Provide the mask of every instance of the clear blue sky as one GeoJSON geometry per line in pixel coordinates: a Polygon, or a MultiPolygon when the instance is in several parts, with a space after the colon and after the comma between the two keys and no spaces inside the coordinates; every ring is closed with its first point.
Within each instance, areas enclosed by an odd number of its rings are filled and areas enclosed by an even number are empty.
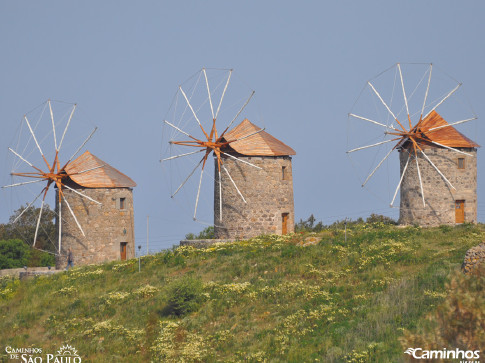
{"type": "MultiPolygon", "coordinates": [[[[236,2],[223,1],[3,1],[0,5],[0,82],[1,148],[0,169],[5,176],[9,171],[6,162],[7,147],[15,135],[19,121],[24,113],[49,98],[78,103],[100,129],[87,149],[135,180],[136,243],[144,245],[146,236],[146,215],[150,216],[151,249],[156,250],[173,245],[188,232],[199,232],[204,226],[191,221],[191,216],[180,212],[168,196],[160,165],[161,123],[179,84],[203,66],[234,68],[239,78],[256,91],[260,111],[264,118],[267,131],[291,146],[297,153],[293,160],[296,219],[307,218],[311,213],[326,223],[348,216],[354,218],[376,212],[397,217],[397,210],[388,209],[388,203],[363,190],[345,153],[347,116],[365,81],[396,62],[432,62],[463,83],[463,89],[479,118],[476,135],[468,135],[481,145],[485,144],[483,127],[485,84],[483,61],[485,56],[484,25],[485,4],[481,1],[309,1],[305,2],[285,1],[236,2]]],[[[0,221],[7,221],[10,212],[2,195],[0,221]]],[[[484,221],[485,204],[481,202],[482,191],[479,187],[479,220],[484,221]]],[[[483,176],[483,158],[478,152],[479,182],[483,176]]],[[[395,179],[399,173],[397,163],[390,172],[395,179]]]]}

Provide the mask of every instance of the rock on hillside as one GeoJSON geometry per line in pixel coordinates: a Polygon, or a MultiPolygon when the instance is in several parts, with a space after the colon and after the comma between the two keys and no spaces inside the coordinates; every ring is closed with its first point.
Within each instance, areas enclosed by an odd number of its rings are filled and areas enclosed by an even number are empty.
{"type": "Polygon", "coordinates": [[[462,265],[462,269],[464,273],[469,273],[475,265],[476,265],[482,262],[485,262],[485,242],[483,242],[477,246],[471,248],[466,252],[463,264],[462,265]]]}

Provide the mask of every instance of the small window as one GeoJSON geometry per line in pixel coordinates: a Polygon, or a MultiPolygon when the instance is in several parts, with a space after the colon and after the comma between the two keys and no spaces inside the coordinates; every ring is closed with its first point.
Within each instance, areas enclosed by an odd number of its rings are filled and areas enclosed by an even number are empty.
{"type": "Polygon", "coordinates": [[[120,201],[119,208],[123,210],[124,209],[125,209],[126,202],[126,198],[120,198],[120,201]]]}
{"type": "Polygon", "coordinates": [[[287,180],[287,175],[286,166],[282,166],[282,180],[287,180]]]}
{"type": "Polygon", "coordinates": [[[458,169],[465,169],[465,158],[458,158],[458,169]]]}

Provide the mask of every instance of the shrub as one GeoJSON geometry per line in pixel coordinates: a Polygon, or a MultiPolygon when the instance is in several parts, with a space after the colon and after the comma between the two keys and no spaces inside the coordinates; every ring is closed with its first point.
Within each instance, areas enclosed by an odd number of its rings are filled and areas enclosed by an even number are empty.
{"type": "Polygon", "coordinates": [[[376,214],[372,214],[366,219],[366,223],[382,223],[386,225],[397,225],[397,222],[391,218],[383,215],[376,214]]]}
{"type": "Polygon", "coordinates": [[[28,265],[30,254],[30,249],[28,245],[22,241],[17,239],[12,239],[10,240],[4,240],[0,241],[0,269],[19,268],[28,265]]]}
{"type": "Polygon", "coordinates": [[[485,296],[483,292],[485,288],[485,264],[481,264],[468,275],[456,271],[447,287],[449,292],[444,302],[432,313],[427,316],[428,324],[422,324],[421,328],[415,335],[407,330],[401,341],[403,348],[418,347],[425,349],[439,349],[443,347],[458,348],[464,350],[479,350],[485,348],[485,296]]]}
{"type": "Polygon", "coordinates": [[[203,285],[202,280],[186,275],[174,281],[168,288],[168,302],[163,315],[174,315],[181,316],[194,311],[197,311],[203,301],[203,285]]]}
{"type": "Polygon", "coordinates": [[[210,227],[207,227],[198,234],[190,233],[186,234],[185,237],[187,240],[202,239],[215,239],[214,228],[213,226],[208,226],[210,227]]]}
{"type": "Polygon", "coordinates": [[[55,255],[44,252],[42,252],[40,259],[40,266],[45,266],[43,267],[51,266],[55,266],[56,262],[55,261],[55,255]]]}
{"type": "Polygon", "coordinates": [[[296,233],[301,232],[319,232],[323,230],[325,226],[323,225],[322,220],[315,224],[316,220],[316,219],[312,213],[309,218],[306,220],[299,219],[301,220],[299,222],[295,224],[295,231],[296,233]]]}

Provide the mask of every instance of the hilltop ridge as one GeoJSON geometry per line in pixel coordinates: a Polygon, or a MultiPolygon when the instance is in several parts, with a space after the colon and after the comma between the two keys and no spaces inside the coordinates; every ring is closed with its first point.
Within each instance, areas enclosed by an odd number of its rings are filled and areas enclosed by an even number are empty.
{"type": "Polygon", "coordinates": [[[261,236],[249,240],[213,245],[205,249],[184,246],[141,258],[141,273],[136,259],[77,268],[64,273],[22,281],[5,277],[0,278],[0,342],[11,347],[39,346],[45,351],[54,351],[64,344],[74,347],[85,362],[143,362],[148,361],[185,362],[288,361],[354,362],[405,361],[399,339],[405,330],[414,331],[447,295],[445,284],[450,273],[457,273],[467,250],[484,240],[485,228],[481,225],[467,225],[424,229],[417,227],[399,228],[381,223],[360,223],[348,227],[346,240],[342,229],[326,229],[318,233],[300,233],[283,236],[261,236]]]}

